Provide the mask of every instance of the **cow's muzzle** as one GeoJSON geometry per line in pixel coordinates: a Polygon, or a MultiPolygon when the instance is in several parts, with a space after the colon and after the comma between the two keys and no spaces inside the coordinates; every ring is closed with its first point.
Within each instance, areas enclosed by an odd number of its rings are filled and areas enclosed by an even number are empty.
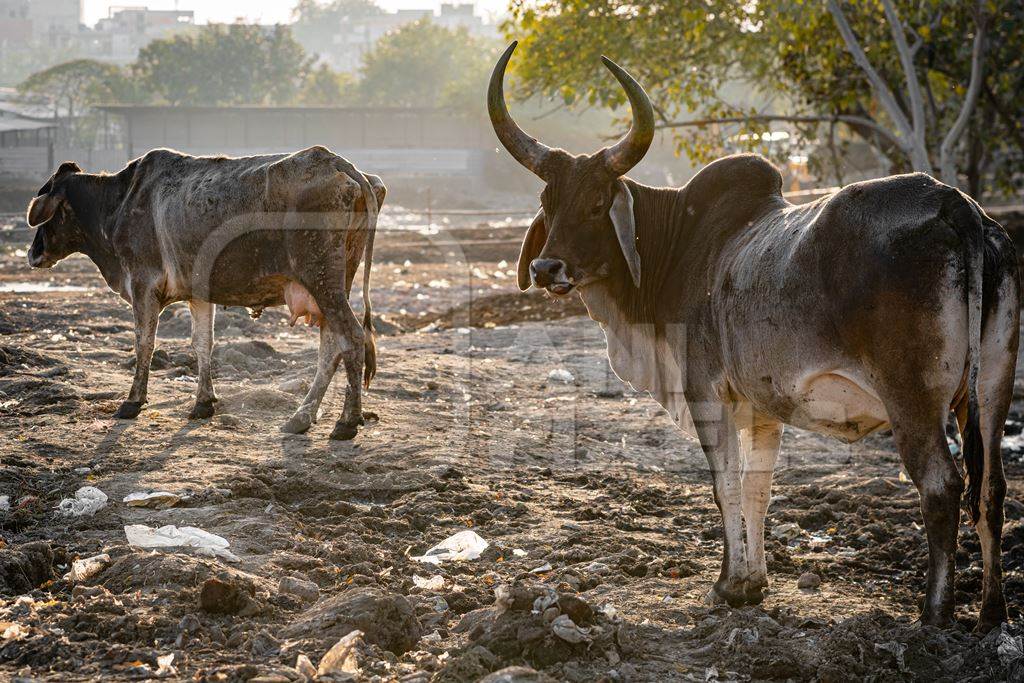
{"type": "Polygon", "coordinates": [[[29,265],[34,268],[48,268],[53,266],[57,260],[47,258],[45,246],[42,243],[42,239],[37,237],[33,242],[27,255],[29,265]]]}
{"type": "Polygon", "coordinates": [[[566,264],[558,259],[536,259],[531,262],[530,269],[531,278],[534,285],[539,288],[543,288],[556,295],[564,295],[570,292],[574,286],[567,274],[566,264]]]}

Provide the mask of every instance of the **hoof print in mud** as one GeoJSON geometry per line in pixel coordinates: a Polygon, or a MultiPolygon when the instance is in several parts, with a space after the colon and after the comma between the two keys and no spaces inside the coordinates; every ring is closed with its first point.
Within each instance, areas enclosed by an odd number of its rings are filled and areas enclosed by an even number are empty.
{"type": "Polygon", "coordinates": [[[124,401],[120,406],[114,415],[114,419],[135,419],[140,414],[143,404],[142,402],[124,401]]]}

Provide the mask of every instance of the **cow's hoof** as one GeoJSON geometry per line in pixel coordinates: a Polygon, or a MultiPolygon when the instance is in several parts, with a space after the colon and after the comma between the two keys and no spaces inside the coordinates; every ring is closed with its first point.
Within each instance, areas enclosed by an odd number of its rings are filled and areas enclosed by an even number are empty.
{"type": "Polygon", "coordinates": [[[764,586],[751,584],[749,584],[745,587],[744,594],[744,601],[746,605],[758,605],[762,603],[764,599],[764,594],[763,590],[764,586]]]}
{"type": "Polygon", "coordinates": [[[918,622],[922,626],[930,626],[942,629],[946,629],[952,627],[956,623],[951,610],[947,612],[943,611],[934,611],[926,609],[921,615],[918,622]]]}
{"type": "Polygon", "coordinates": [[[1008,620],[1005,603],[1001,601],[998,604],[990,605],[983,604],[980,613],[978,622],[973,631],[979,635],[985,635],[997,628],[1008,620]]]}
{"type": "Polygon", "coordinates": [[[356,425],[338,421],[330,435],[330,439],[335,440],[340,440],[344,441],[353,439],[357,434],[357,427],[356,425]]]}
{"type": "Polygon", "coordinates": [[[742,585],[733,587],[726,584],[720,581],[715,584],[709,592],[704,601],[710,605],[722,605],[726,604],[731,607],[736,608],[741,607],[747,603],[747,597],[742,585]]]}
{"type": "Polygon", "coordinates": [[[141,411],[143,404],[142,402],[130,401],[124,401],[117,410],[114,415],[114,419],[133,419],[137,417],[141,411]]]}
{"type": "Polygon", "coordinates": [[[302,413],[296,413],[290,417],[288,421],[279,429],[283,432],[290,434],[301,434],[306,432],[310,427],[312,423],[312,418],[308,414],[302,413]]]}
{"type": "Polygon", "coordinates": [[[211,418],[215,412],[213,401],[205,401],[203,402],[197,402],[190,413],[188,418],[195,420],[211,418]]]}

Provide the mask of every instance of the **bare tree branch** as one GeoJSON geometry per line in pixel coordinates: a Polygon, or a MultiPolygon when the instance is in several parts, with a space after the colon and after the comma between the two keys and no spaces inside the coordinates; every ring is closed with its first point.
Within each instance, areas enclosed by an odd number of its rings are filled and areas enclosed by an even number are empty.
{"type": "Polygon", "coordinates": [[[957,118],[941,143],[940,152],[940,169],[943,181],[954,187],[958,185],[954,155],[955,147],[967,126],[980,94],[984,72],[984,63],[986,28],[986,20],[983,14],[982,3],[979,2],[976,21],[976,29],[972,49],[972,59],[970,80],[967,92],[957,118]]]}
{"type": "Polygon", "coordinates": [[[845,43],[848,51],[865,74],[886,113],[892,118],[902,139],[897,140],[898,147],[908,156],[914,169],[930,173],[932,172],[930,161],[927,154],[927,150],[915,144],[914,131],[904,112],[900,107],[893,93],[884,80],[874,68],[854,34],[837,0],[828,0],[828,8],[845,43]]]}
{"type": "Polygon", "coordinates": [[[917,74],[913,55],[908,45],[903,24],[891,0],[882,0],[883,6],[897,50],[905,77],[907,92],[910,102],[912,121],[914,144],[926,150],[926,128],[924,104],[920,82],[917,74]]]}
{"type": "Polygon", "coordinates": [[[861,127],[867,128],[880,135],[902,149],[901,140],[893,133],[869,118],[855,115],[841,114],[833,116],[823,115],[791,115],[757,114],[748,116],[718,117],[672,122],[656,125],[655,129],[668,129],[694,127],[705,127],[710,125],[723,124],[761,122],[819,123],[830,122],[840,122],[861,127]]]}

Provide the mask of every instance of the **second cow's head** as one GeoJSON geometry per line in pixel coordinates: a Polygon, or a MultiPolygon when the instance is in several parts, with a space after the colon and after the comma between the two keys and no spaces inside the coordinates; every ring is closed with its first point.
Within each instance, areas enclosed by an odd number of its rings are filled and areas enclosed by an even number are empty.
{"type": "Polygon", "coordinates": [[[64,162],[41,188],[29,206],[27,214],[27,223],[36,230],[28,255],[29,264],[33,267],[48,268],[81,248],[82,244],[81,230],[68,198],[69,180],[82,170],[75,162],[64,162]]]}
{"type": "Polygon", "coordinates": [[[582,286],[620,272],[639,288],[641,280],[640,258],[637,250],[632,195],[621,177],[643,158],[653,140],[654,128],[653,107],[641,86],[614,62],[603,57],[603,62],[625,90],[632,108],[633,124],[623,140],[592,155],[574,156],[563,150],[549,148],[521,130],[510,116],[504,99],[503,82],[506,66],[516,46],[514,41],[499,59],[491,75],[488,93],[488,110],[493,127],[501,143],[516,160],[547,183],[541,195],[542,207],[529,229],[523,243],[518,266],[518,285],[524,291],[532,284],[557,295],[567,294],[576,286],[582,286]]]}

